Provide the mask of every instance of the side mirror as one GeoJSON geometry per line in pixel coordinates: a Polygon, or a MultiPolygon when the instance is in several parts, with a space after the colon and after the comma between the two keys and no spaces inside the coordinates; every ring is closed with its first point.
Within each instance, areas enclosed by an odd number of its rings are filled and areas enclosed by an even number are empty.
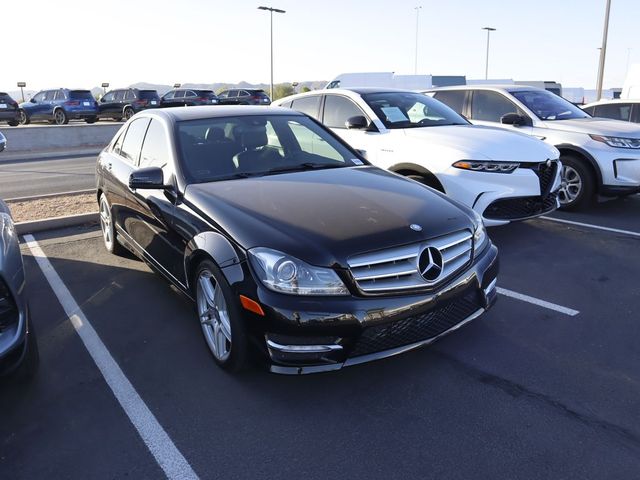
{"type": "Polygon", "coordinates": [[[516,113],[508,113],[503,115],[500,120],[502,124],[508,125],[521,126],[526,125],[527,121],[525,117],[516,113]]]}
{"type": "Polygon", "coordinates": [[[347,119],[345,125],[347,129],[354,129],[365,130],[369,128],[369,123],[367,119],[363,116],[354,116],[347,119]]]}
{"type": "Polygon", "coordinates": [[[33,104],[37,103],[35,99],[36,98],[32,98],[28,101],[30,101],[30,103],[35,103],[33,104]]]}
{"type": "Polygon", "coordinates": [[[106,101],[104,97],[101,97],[100,102],[103,103],[106,101]]]}
{"type": "Polygon", "coordinates": [[[129,189],[165,189],[163,173],[162,169],[158,167],[145,167],[147,168],[142,168],[131,173],[129,177],[129,189]]]}

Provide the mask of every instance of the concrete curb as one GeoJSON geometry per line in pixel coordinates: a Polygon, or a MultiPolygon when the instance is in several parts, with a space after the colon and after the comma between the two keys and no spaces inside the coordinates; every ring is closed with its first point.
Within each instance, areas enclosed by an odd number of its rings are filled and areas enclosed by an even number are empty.
{"type": "Polygon", "coordinates": [[[97,224],[99,220],[99,216],[98,212],[65,216],[25,222],[19,222],[15,224],[16,234],[22,235],[63,228],[91,224],[97,224]]]}
{"type": "Polygon", "coordinates": [[[65,152],[59,151],[47,151],[37,152],[39,151],[29,152],[11,153],[11,150],[5,150],[0,157],[0,164],[5,163],[24,161],[37,161],[44,160],[63,159],[72,157],[97,156],[102,151],[103,147],[94,147],[94,148],[78,150],[69,150],[65,152]]]}
{"type": "Polygon", "coordinates": [[[16,202],[36,200],[40,199],[65,196],[70,196],[96,193],[96,188],[82,190],[70,191],[55,193],[43,194],[31,196],[18,197],[10,198],[3,199],[4,202],[16,202]]]}

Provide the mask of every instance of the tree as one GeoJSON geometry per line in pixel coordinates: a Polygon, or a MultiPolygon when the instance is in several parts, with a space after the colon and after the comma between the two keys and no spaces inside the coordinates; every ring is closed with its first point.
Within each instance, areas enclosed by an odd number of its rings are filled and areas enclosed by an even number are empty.
{"type": "Polygon", "coordinates": [[[301,93],[305,93],[311,91],[311,89],[309,87],[305,86],[304,85],[301,89],[301,93]]]}
{"type": "Polygon", "coordinates": [[[274,89],[273,96],[272,100],[277,100],[293,94],[294,93],[294,89],[292,85],[288,83],[283,83],[281,84],[274,85],[274,89]]]}

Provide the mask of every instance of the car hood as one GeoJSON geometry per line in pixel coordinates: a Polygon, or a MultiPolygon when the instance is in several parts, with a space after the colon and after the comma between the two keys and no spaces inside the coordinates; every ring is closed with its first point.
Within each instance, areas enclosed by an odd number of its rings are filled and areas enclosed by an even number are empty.
{"type": "Polygon", "coordinates": [[[185,191],[185,201],[246,249],[260,246],[278,250],[317,266],[346,266],[346,260],[352,255],[421,241],[463,229],[473,229],[473,221],[467,212],[442,195],[420,184],[375,167],[364,166],[290,173],[253,178],[188,185],[185,191]],[[410,224],[419,224],[423,230],[418,232],[410,228],[410,224]]]}
{"type": "Polygon", "coordinates": [[[601,118],[582,118],[580,119],[572,119],[549,121],[545,121],[545,126],[550,129],[570,132],[590,134],[595,134],[607,136],[615,136],[629,138],[640,138],[640,127],[638,124],[617,120],[601,118]]]}
{"type": "Polygon", "coordinates": [[[403,130],[407,137],[422,141],[455,151],[455,156],[459,159],[531,162],[538,162],[559,158],[559,152],[552,146],[534,137],[518,132],[493,127],[476,125],[452,125],[448,126],[413,128],[403,130]]]}

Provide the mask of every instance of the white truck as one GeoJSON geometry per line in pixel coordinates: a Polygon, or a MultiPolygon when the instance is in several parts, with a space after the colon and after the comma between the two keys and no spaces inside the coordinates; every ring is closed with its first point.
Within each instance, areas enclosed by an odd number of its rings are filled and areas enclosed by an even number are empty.
{"type": "Polygon", "coordinates": [[[410,90],[419,90],[433,87],[432,79],[432,75],[399,75],[392,72],[362,72],[358,73],[343,73],[339,75],[326,85],[324,89],[340,88],[363,87],[371,87],[394,88],[410,90]]]}

